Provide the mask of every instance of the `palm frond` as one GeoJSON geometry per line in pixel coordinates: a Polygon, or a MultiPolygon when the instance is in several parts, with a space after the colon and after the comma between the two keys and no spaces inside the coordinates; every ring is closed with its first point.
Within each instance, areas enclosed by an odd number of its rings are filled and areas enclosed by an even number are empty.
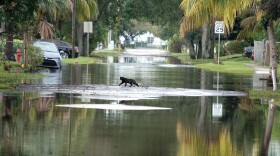
{"type": "Polygon", "coordinates": [[[248,17],[241,21],[241,26],[245,29],[249,29],[255,27],[256,25],[257,19],[256,21],[256,16],[251,16],[249,17],[248,17]]]}
{"type": "Polygon", "coordinates": [[[41,38],[42,39],[53,39],[55,38],[54,29],[53,25],[50,22],[49,24],[46,20],[42,20],[39,22],[38,29],[39,34],[40,32],[41,38]]]}
{"type": "Polygon", "coordinates": [[[244,29],[242,30],[241,30],[236,38],[236,40],[242,40],[248,38],[250,38],[251,37],[253,33],[252,30],[248,29],[244,29]]]}
{"type": "Polygon", "coordinates": [[[86,20],[91,20],[96,18],[98,14],[98,6],[96,0],[78,0],[77,3],[77,18],[79,23],[81,23],[86,20]]]}
{"type": "MultiPolygon", "coordinates": [[[[204,24],[211,24],[215,22],[215,20],[223,20],[225,25],[225,29],[228,34],[232,29],[233,28],[235,19],[237,15],[242,13],[242,11],[250,6],[256,0],[238,0],[240,1],[227,0],[183,0],[180,5],[180,7],[183,11],[186,18],[188,19],[192,18],[193,24],[192,22],[193,28],[202,28],[204,24]]],[[[183,25],[187,25],[183,23],[182,27],[183,28],[190,28],[187,26],[188,27],[184,26],[183,25]]],[[[186,30],[190,30],[192,29],[188,29],[186,30]]]]}
{"type": "Polygon", "coordinates": [[[99,11],[98,9],[98,5],[96,0],[89,0],[88,3],[90,10],[90,18],[92,19],[96,19],[98,15],[99,11]]]}

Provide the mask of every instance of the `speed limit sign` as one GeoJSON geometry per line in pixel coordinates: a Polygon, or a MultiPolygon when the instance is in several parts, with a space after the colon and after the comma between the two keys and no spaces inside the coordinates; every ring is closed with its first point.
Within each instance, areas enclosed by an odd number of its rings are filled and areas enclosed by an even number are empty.
{"type": "Polygon", "coordinates": [[[218,34],[223,34],[224,32],[224,22],[222,21],[216,21],[215,24],[215,33],[218,34]]]}

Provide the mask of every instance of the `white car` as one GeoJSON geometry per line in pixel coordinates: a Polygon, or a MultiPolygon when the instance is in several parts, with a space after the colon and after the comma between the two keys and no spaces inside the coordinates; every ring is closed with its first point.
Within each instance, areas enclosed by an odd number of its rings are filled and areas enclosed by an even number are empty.
{"type": "Polygon", "coordinates": [[[62,58],[59,52],[57,47],[54,43],[43,41],[37,41],[32,44],[37,47],[38,47],[42,50],[44,59],[42,65],[43,67],[52,68],[57,68],[57,69],[62,67],[62,58]]]}

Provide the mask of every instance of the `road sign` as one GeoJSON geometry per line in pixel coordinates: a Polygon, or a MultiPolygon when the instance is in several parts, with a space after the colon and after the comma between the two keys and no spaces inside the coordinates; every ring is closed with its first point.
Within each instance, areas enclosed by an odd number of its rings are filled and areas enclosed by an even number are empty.
{"type": "Polygon", "coordinates": [[[84,22],[84,33],[92,33],[92,22],[84,22]]]}
{"type": "Polygon", "coordinates": [[[84,25],[84,33],[87,33],[87,57],[89,57],[89,33],[92,33],[92,22],[86,22],[85,20],[84,25]]]}
{"type": "Polygon", "coordinates": [[[216,21],[215,24],[215,33],[219,34],[223,34],[224,32],[224,22],[222,21],[216,21]]]}
{"type": "Polygon", "coordinates": [[[223,113],[223,105],[220,103],[215,103],[217,104],[213,104],[212,107],[212,117],[222,117],[223,113]]]}

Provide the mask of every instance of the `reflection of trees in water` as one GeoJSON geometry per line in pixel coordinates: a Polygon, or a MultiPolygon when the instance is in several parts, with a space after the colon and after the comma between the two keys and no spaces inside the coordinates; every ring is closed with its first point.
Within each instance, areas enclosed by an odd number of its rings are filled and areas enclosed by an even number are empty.
{"type": "Polygon", "coordinates": [[[68,136],[69,123],[63,121],[69,121],[70,117],[68,113],[68,109],[57,108],[53,105],[57,102],[56,96],[44,97],[40,97],[39,94],[28,94],[17,95],[18,97],[13,96],[9,97],[4,97],[3,105],[0,105],[0,110],[1,116],[6,118],[7,115],[11,116],[10,120],[0,120],[0,156],[11,155],[65,155],[65,152],[67,144],[71,144],[71,155],[78,155],[86,150],[85,148],[91,141],[89,135],[94,118],[94,111],[89,111],[86,109],[75,109],[71,115],[72,117],[72,132],[69,136],[73,138],[71,143],[65,141],[68,136]],[[19,101],[21,97],[23,101],[19,101]],[[90,119],[92,120],[85,120],[90,119]]]}
{"type": "Polygon", "coordinates": [[[266,126],[264,135],[263,142],[262,146],[261,155],[265,156],[268,155],[269,144],[270,142],[272,130],[274,121],[275,113],[275,109],[276,109],[274,104],[274,100],[273,99],[269,101],[268,109],[268,113],[266,126]]]}
{"type": "Polygon", "coordinates": [[[46,112],[50,111],[51,107],[52,108],[54,100],[54,97],[40,97],[38,100],[37,105],[36,103],[36,108],[38,112],[46,112]]]}
{"type": "Polygon", "coordinates": [[[4,115],[2,117],[3,121],[9,121],[12,117],[12,111],[11,113],[12,109],[11,111],[12,103],[12,96],[4,96],[3,100],[4,108],[4,115]]]}
{"type": "Polygon", "coordinates": [[[177,123],[177,132],[176,130],[177,138],[179,145],[177,151],[177,156],[194,155],[203,156],[201,155],[216,156],[225,156],[223,155],[232,156],[238,156],[242,154],[240,153],[239,153],[237,148],[232,144],[232,141],[228,129],[224,128],[218,133],[218,138],[214,140],[209,140],[212,138],[208,138],[202,135],[202,134],[191,128],[185,128],[183,124],[179,121],[177,123]]]}
{"type": "MultiPolygon", "coordinates": [[[[212,148],[216,147],[214,146],[214,142],[222,141],[221,137],[226,135],[230,141],[227,146],[233,146],[232,150],[239,150],[239,154],[246,155],[250,155],[254,154],[258,155],[261,150],[262,140],[264,133],[264,127],[265,123],[264,118],[264,106],[256,104],[247,97],[240,97],[240,99],[236,97],[223,97],[219,98],[221,103],[223,103],[223,115],[221,118],[213,120],[208,114],[211,114],[211,109],[208,109],[209,107],[214,101],[209,98],[200,97],[199,106],[201,107],[193,108],[189,107],[186,114],[184,114],[177,124],[177,137],[180,143],[180,149],[178,149],[178,153],[184,153],[194,146],[197,145],[194,150],[190,151],[198,153],[186,153],[186,155],[203,155],[204,149],[208,153],[214,150],[207,146],[213,146],[212,148]],[[195,151],[197,147],[200,151],[195,151]],[[201,149],[199,145],[199,144],[201,144],[201,149]]],[[[202,88],[204,84],[201,83],[202,88]]],[[[222,144],[224,142],[219,142],[222,144]]],[[[177,154],[182,155],[184,154],[177,154]]]]}
{"type": "Polygon", "coordinates": [[[13,120],[13,115],[12,106],[14,101],[18,101],[16,100],[18,99],[12,96],[4,96],[3,99],[3,112],[1,126],[1,135],[0,137],[2,141],[0,142],[3,144],[0,144],[0,155],[17,155],[15,154],[19,151],[16,150],[16,132],[14,128],[15,126],[15,124],[13,120]]]}

